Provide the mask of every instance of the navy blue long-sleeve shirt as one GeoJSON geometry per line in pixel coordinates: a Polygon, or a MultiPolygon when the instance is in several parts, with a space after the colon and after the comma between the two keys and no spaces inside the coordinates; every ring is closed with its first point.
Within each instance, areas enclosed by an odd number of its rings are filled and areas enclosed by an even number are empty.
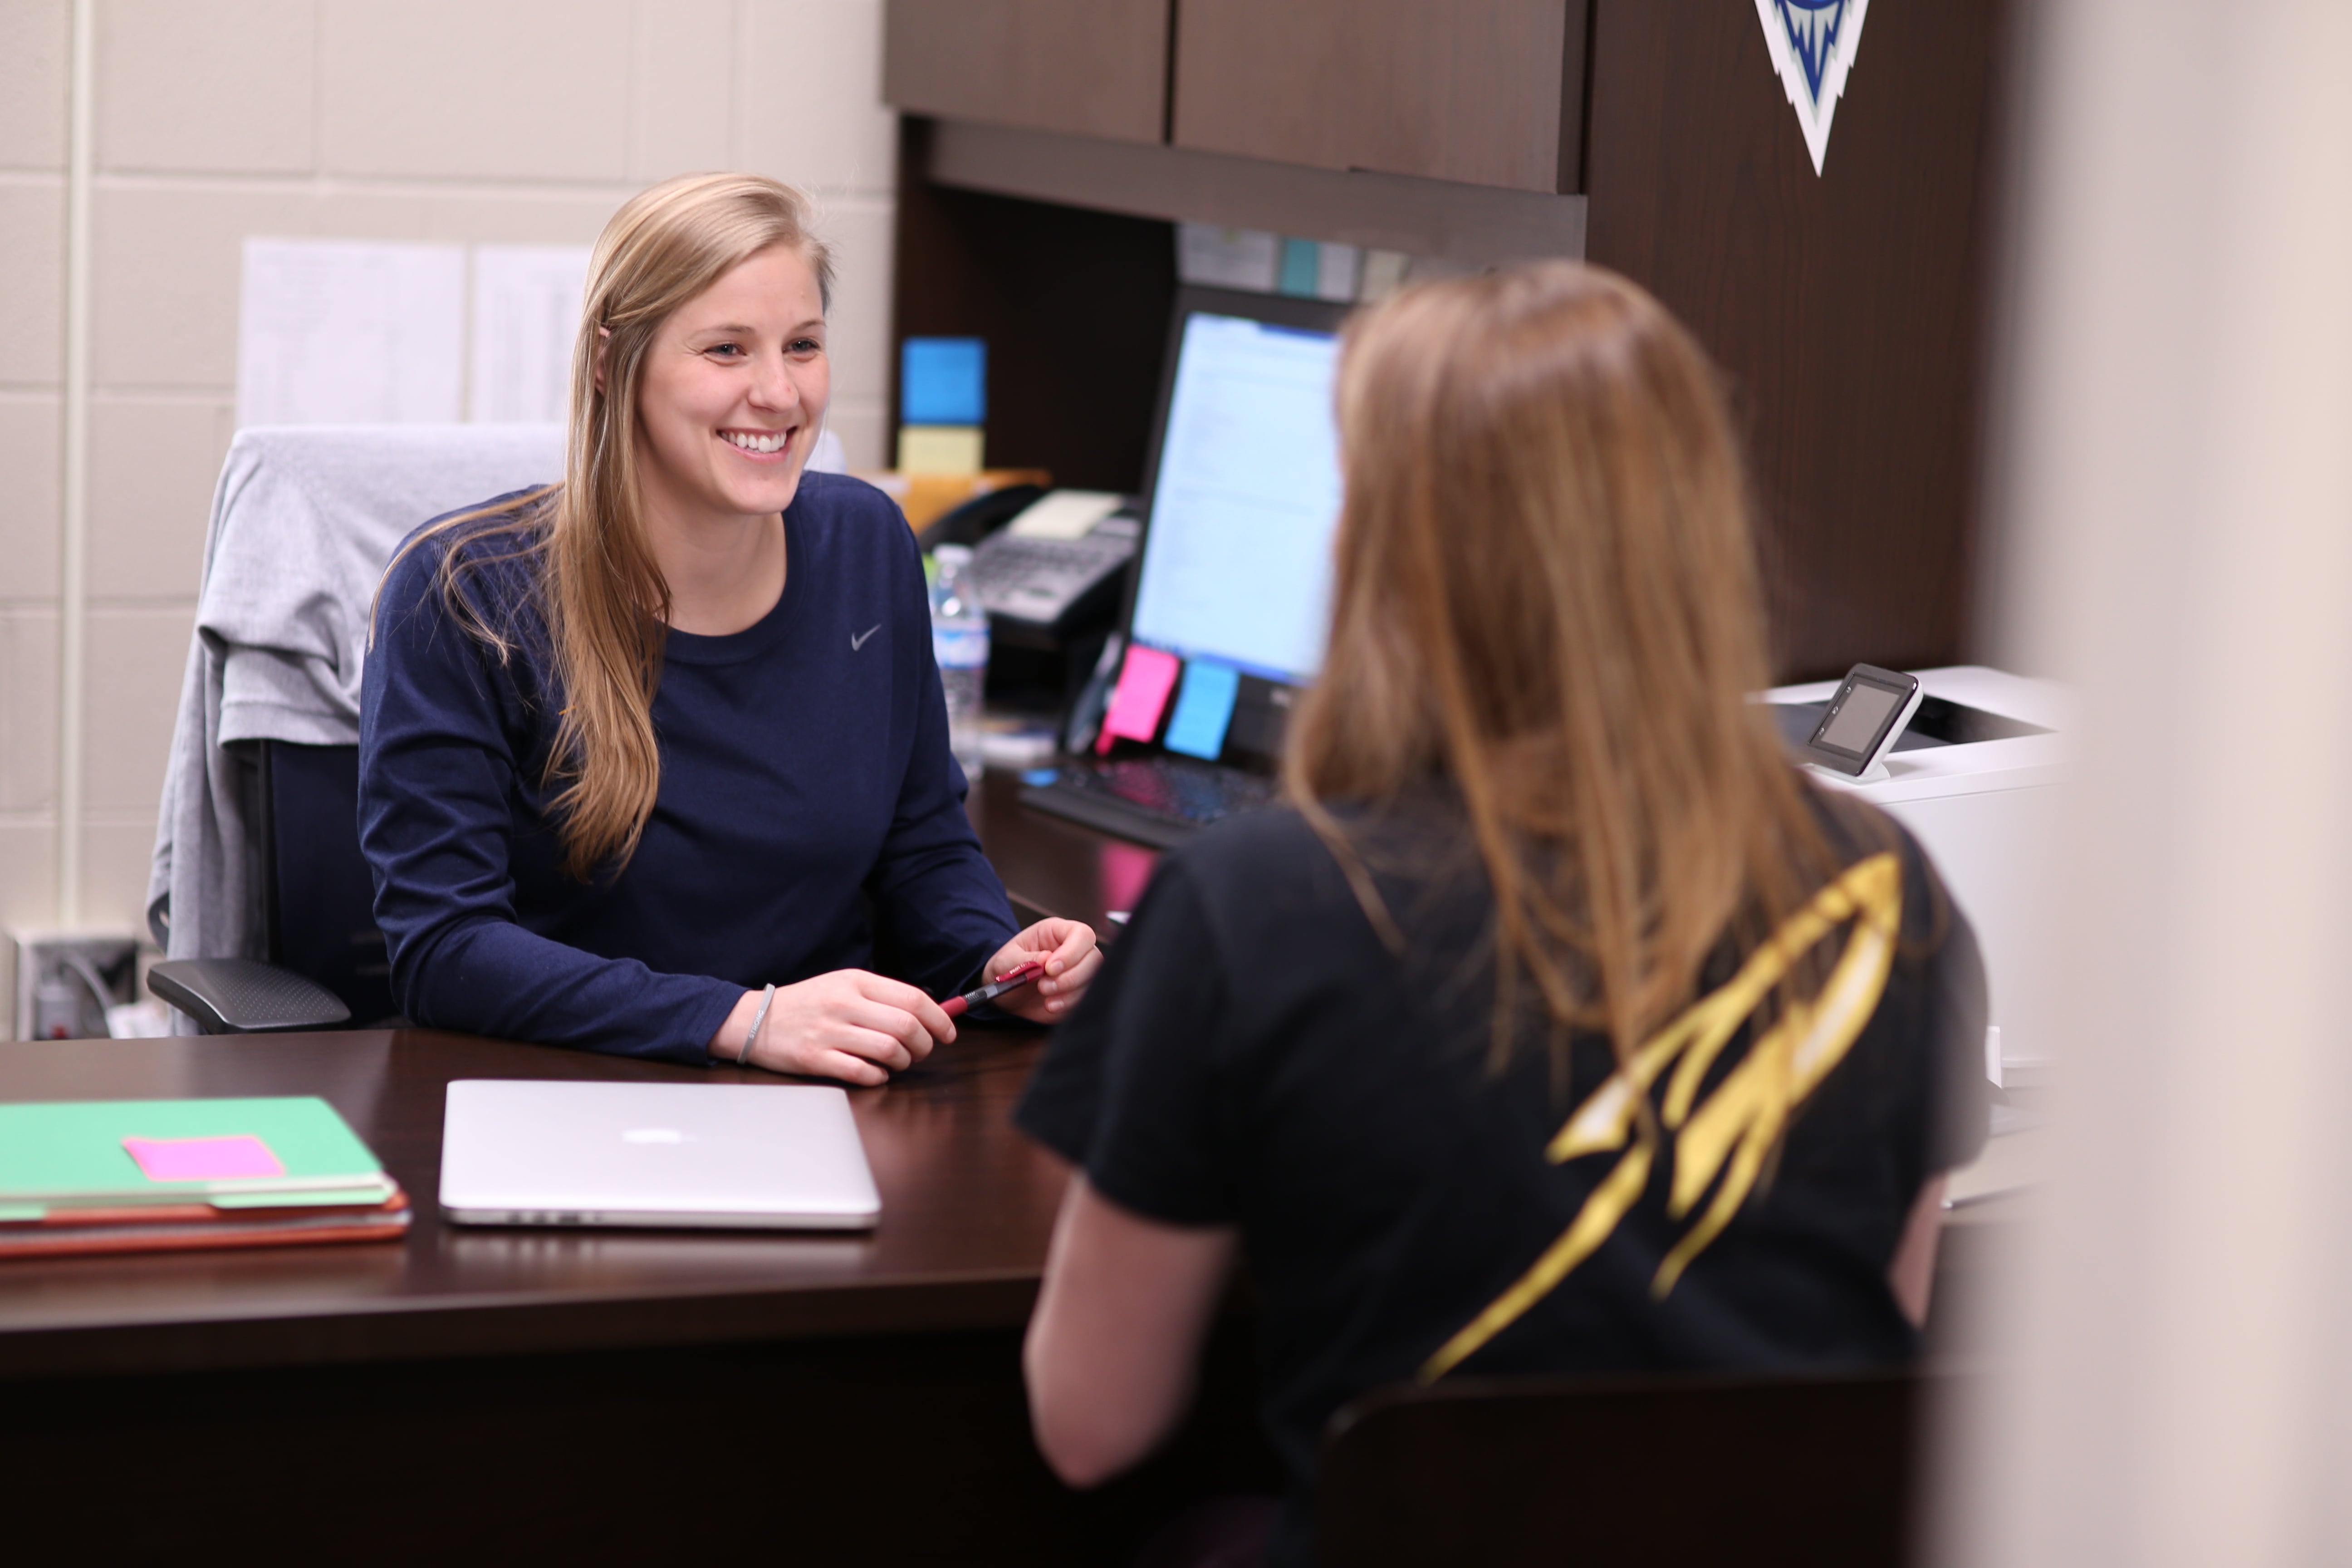
{"type": "Polygon", "coordinates": [[[950,755],[919,550],[896,508],[875,489],[844,476],[807,473],[785,518],[788,574],[781,602],[751,628],[719,637],[670,631],[652,715],[662,760],[658,795],[635,852],[616,879],[608,866],[587,886],[565,874],[545,774],[562,704],[530,559],[513,559],[513,535],[487,543],[459,581],[471,604],[512,635],[505,660],[451,616],[437,574],[447,535],[408,553],[385,578],[363,679],[359,822],[400,1007],[421,1025],[695,1063],[743,991],[847,967],[881,968],[936,994],[961,987],[1016,930],[1008,900],[964,816],[965,779],[950,755]]]}

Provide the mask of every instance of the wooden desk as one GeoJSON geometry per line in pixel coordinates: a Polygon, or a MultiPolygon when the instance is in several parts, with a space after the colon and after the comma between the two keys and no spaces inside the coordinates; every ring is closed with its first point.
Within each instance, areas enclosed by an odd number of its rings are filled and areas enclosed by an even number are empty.
{"type": "MultiPolygon", "coordinates": [[[[1215,1349],[1203,1413],[1175,1453],[1131,1480],[1082,1499],[1052,1480],[1030,1441],[1017,1355],[1066,1173],[1013,1130],[1008,1115],[1043,1043],[1041,1031],[978,1027],[887,1088],[850,1092],[885,1207],[870,1237],[482,1229],[445,1226],[436,1212],[444,1087],[455,1077],[739,1082],[767,1075],[623,1060],[431,1031],[0,1045],[0,1100],[319,1093],[336,1106],[412,1195],[417,1220],[403,1244],[26,1262],[0,1266],[0,1461],[23,1519],[70,1521],[70,1544],[132,1551],[298,1541],[341,1562],[414,1562],[436,1555],[674,1559],[687,1553],[750,1553],[820,1563],[1121,1562],[1174,1498],[1265,1478],[1243,1342],[1229,1331],[1215,1349]]],[[[990,777],[974,795],[973,815],[1007,882],[1030,909],[1088,919],[1132,903],[1154,856],[1018,807],[1013,779],[990,777]]]]}
{"type": "Polygon", "coordinates": [[[709,1082],[775,1080],[753,1070],[646,1063],[423,1030],[108,1042],[29,1042],[0,1048],[0,1101],[319,1094],[332,1102],[412,1196],[416,1218],[405,1243],[11,1263],[0,1268],[0,1378],[276,1367],[387,1359],[584,1351],[851,1334],[1015,1328],[1026,1321],[1065,1174],[1059,1162],[1013,1131],[1009,1113],[1040,1047],[1037,1031],[975,1028],[887,1088],[850,1092],[883,1202],[884,1224],[871,1237],[467,1228],[444,1224],[436,1206],[445,1084],[456,1077],[709,1082]]]}
{"type": "Polygon", "coordinates": [[[1018,776],[997,770],[984,775],[967,805],[974,827],[1023,915],[1051,914],[1087,921],[1111,941],[1118,930],[1106,920],[1108,910],[1132,911],[1159,859],[1160,852],[1020,805],[1018,776]]]}

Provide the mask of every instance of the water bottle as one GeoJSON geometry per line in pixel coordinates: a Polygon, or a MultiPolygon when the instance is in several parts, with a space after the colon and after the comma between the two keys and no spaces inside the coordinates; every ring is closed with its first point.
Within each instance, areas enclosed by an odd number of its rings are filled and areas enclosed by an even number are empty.
{"type": "Polygon", "coordinates": [[[976,781],[982,773],[982,704],[990,647],[989,623],[972,587],[970,548],[944,543],[933,552],[938,574],[930,588],[934,651],[945,691],[950,749],[968,779],[976,781]]]}

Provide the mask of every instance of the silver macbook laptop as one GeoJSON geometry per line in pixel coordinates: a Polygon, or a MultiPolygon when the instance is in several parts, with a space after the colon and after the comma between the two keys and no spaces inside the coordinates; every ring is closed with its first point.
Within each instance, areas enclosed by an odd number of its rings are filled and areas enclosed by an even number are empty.
{"type": "Polygon", "coordinates": [[[878,1223],[880,1203],[846,1098],[840,1089],[811,1086],[457,1079],[447,1086],[440,1192],[441,1209],[454,1222],[479,1225],[867,1229],[878,1223]]]}

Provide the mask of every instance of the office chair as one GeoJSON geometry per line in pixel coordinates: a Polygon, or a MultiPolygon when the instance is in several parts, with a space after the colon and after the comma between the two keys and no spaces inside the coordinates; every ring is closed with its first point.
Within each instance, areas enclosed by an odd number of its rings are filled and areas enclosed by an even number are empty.
{"type": "Polygon", "coordinates": [[[1328,1568],[1395,1568],[1444,1562],[1454,1568],[1502,1568],[1574,1562],[1585,1568],[1786,1563],[1894,1568],[1908,1561],[1922,1379],[1908,1370],[1808,1377],[1655,1376],[1634,1379],[1475,1379],[1376,1392],[1339,1413],[1325,1437],[1317,1491],[1318,1561],[1328,1568]]]}
{"type": "Polygon", "coordinates": [[[154,994],[196,1021],[206,1035],[397,1025],[384,938],[373,921],[372,877],[357,838],[358,746],[310,745],[265,739],[228,743],[247,783],[263,931],[263,958],[217,957],[168,960],[152,966],[148,984],[154,994]]]}
{"type": "MultiPolygon", "coordinates": [[[[561,476],[563,434],[560,426],[384,426],[247,428],[233,442],[215,499],[205,570],[159,826],[156,864],[150,886],[151,926],[169,955],[150,971],[149,988],[209,1034],[396,1025],[385,942],[373,918],[373,881],[357,838],[359,687],[374,585],[401,539],[430,517],[561,476]]],[[[812,469],[840,471],[840,444],[824,431],[812,452],[812,469]]]]}

